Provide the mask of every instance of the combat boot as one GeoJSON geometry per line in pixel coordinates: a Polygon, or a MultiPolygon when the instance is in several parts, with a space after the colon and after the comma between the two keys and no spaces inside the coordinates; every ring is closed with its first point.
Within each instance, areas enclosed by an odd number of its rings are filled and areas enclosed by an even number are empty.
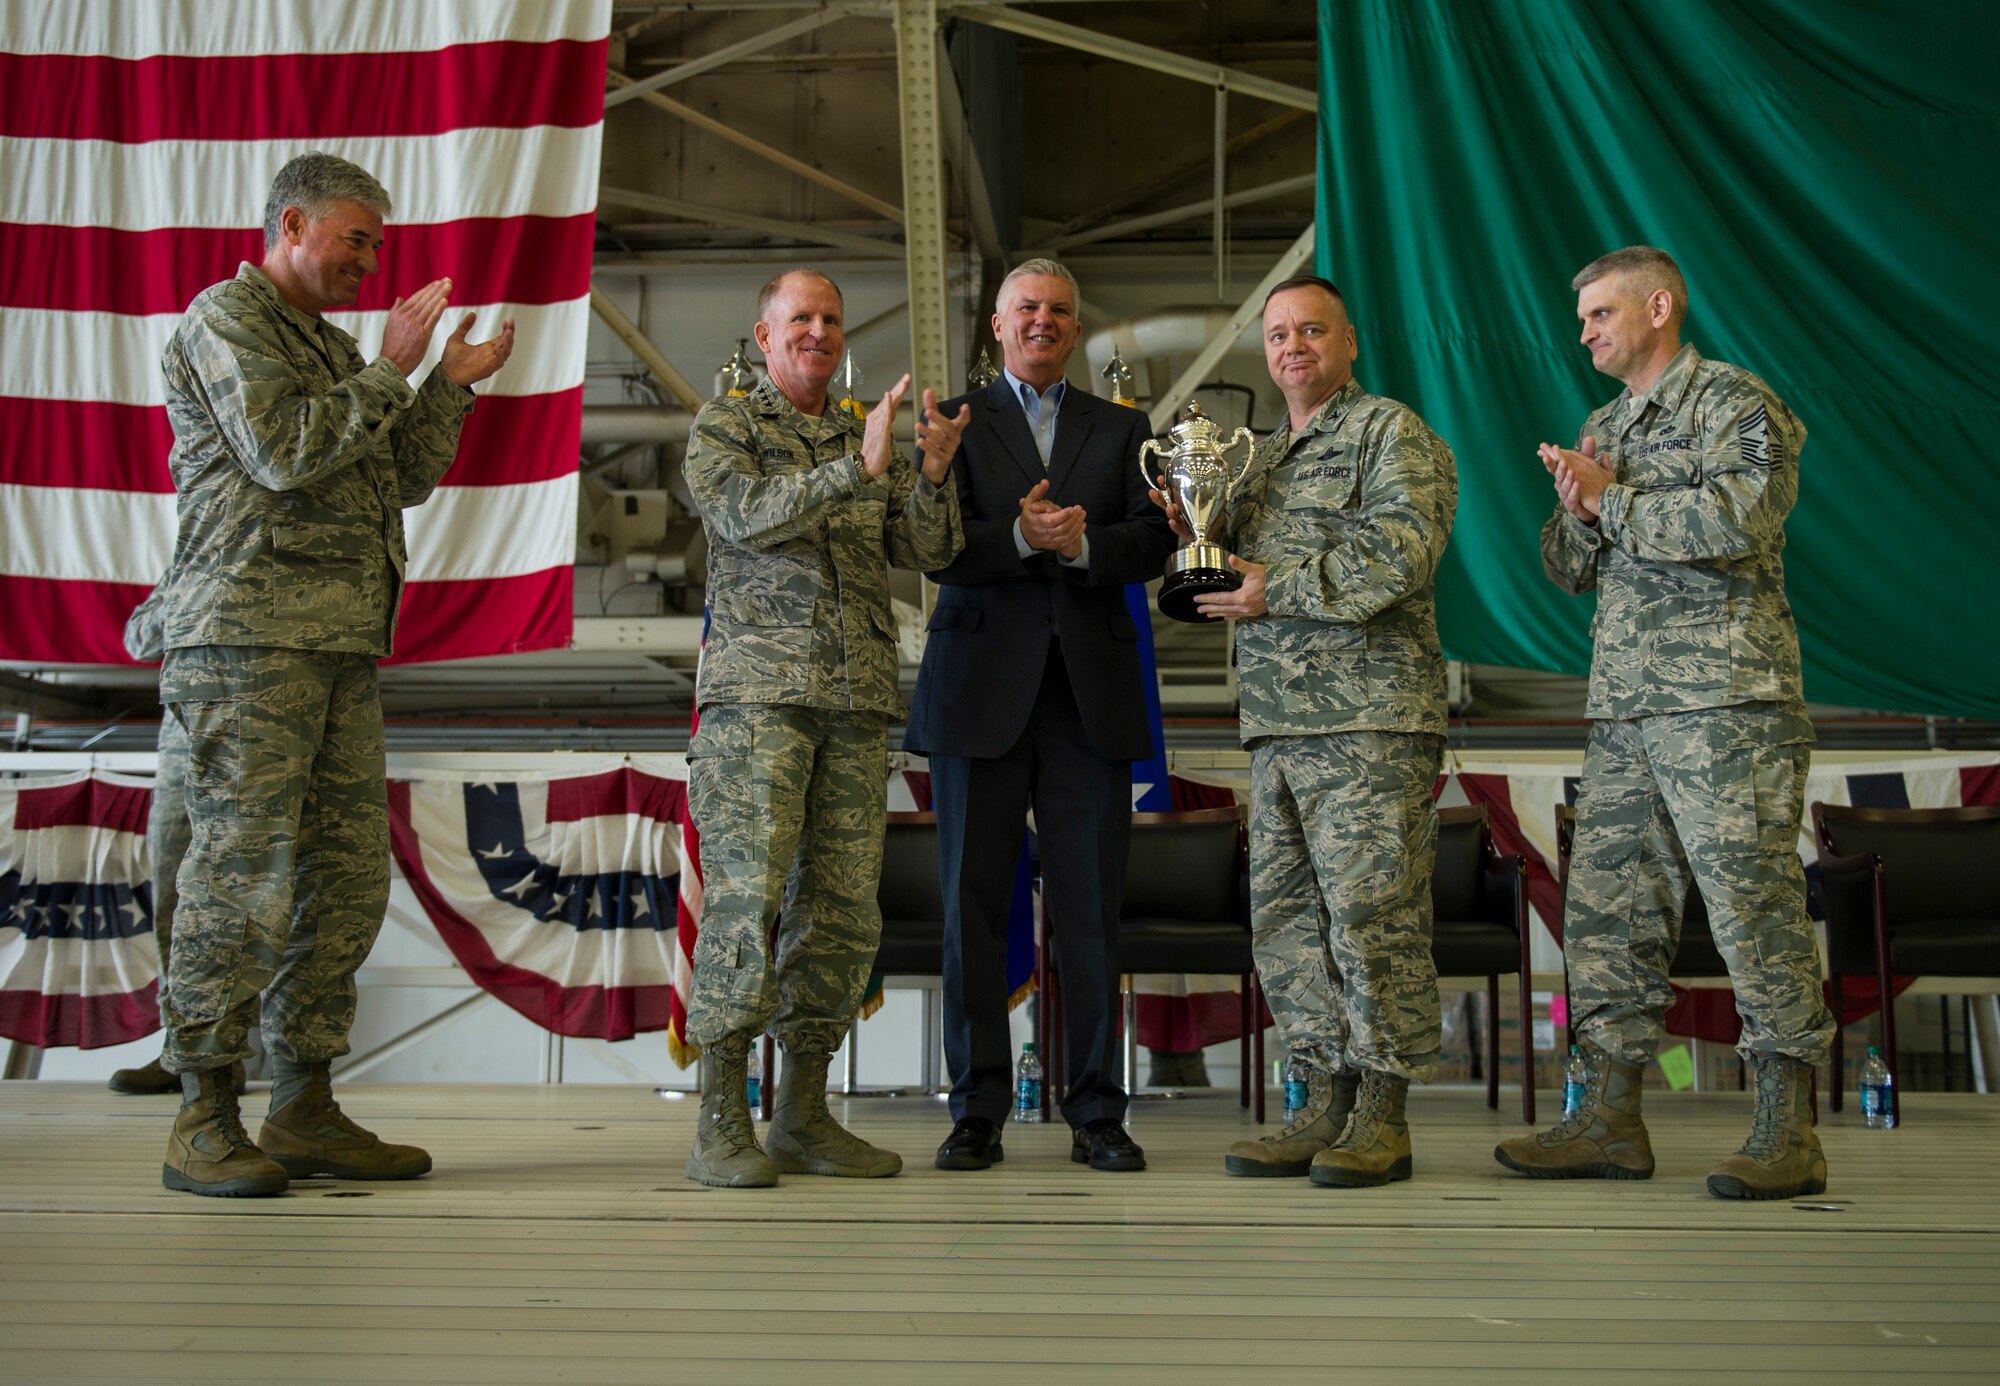
{"type": "Polygon", "coordinates": [[[786,1051],[766,1142],[772,1161],[781,1172],[857,1178],[891,1177],[902,1169],[901,1156],[874,1146],[840,1126],[827,1108],[825,1097],[829,1054],[786,1051]]]}
{"type": "Polygon", "coordinates": [[[1409,1079],[1378,1070],[1364,1070],[1360,1076],[1352,1109],[1339,1139],[1311,1159],[1310,1176],[1312,1184],[1329,1187],[1373,1187],[1412,1178],[1413,1163],[1405,1107],[1409,1079]]]}
{"type": "MultiPolygon", "coordinates": [[[[157,1058],[142,1066],[114,1071],[107,1084],[110,1091],[124,1095],[158,1095],[182,1090],[180,1076],[164,1068],[163,1059],[157,1058]]],[[[233,1091],[240,1096],[247,1088],[245,1069],[241,1060],[231,1064],[230,1072],[233,1091]]]]}
{"type": "Polygon", "coordinates": [[[159,1057],[141,1066],[113,1071],[107,1084],[110,1091],[124,1095],[157,1095],[183,1090],[179,1075],[165,1069],[159,1057]]]}
{"type": "Polygon", "coordinates": [[[749,1041],[742,1035],[732,1035],[705,1047],[704,1052],[710,1062],[709,1084],[704,1088],[695,1140],[684,1169],[685,1177],[714,1187],[733,1188],[771,1187],[778,1183],[778,1170],[757,1143],[746,1090],[749,1041]]]}
{"type": "Polygon", "coordinates": [[[272,1058],[273,1085],[270,1111],[259,1133],[259,1145],[295,1179],[323,1174],[337,1178],[359,1180],[400,1180],[418,1177],[432,1170],[432,1156],[418,1147],[387,1143],[346,1116],[332,1096],[329,1062],[303,1064],[274,1054],[272,1058]]]}
{"type": "Polygon", "coordinates": [[[1309,1174],[1314,1157],[1339,1139],[1354,1103],[1359,1074],[1351,1072],[1329,1074],[1308,1070],[1306,1103],[1293,1120],[1276,1132],[1259,1139],[1234,1142],[1225,1153],[1225,1168],[1229,1174],[1252,1177],[1303,1177],[1309,1174]]]}
{"type": "Polygon", "coordinates": [[[1716,1197],[1776,1200],[1821,1193],[1826,1189],[1826,1162],[1810,1116],[1811,1067],[1789,1056],[1754,1053],[1748,1058],[1754,1073],[1754,1109],[1752,1132],[1739,1152],[1720,1163],[1708,1177],[1707,1190],[1716,1197]]]}
{"type": "Polygon", "coordinates": [[[242,1125],[237,1100],[224,1070],[178,1075],[184,1097],[170,1137],[162,1178],[164,1188],[209,1196],[257,1196],[284,1193],[289,1182],[286,1170],[251,1143],[242,1125]]]}
{"type": "Polygon", "coordinates": [[[1504,1166],[1534,1178],[1595,1178],[1633,1180],[1650,1178],[1655,1168],[1649,1138],[1640,1116],[1643,1067],[1618,1061],[1587,1039],[1578,1045],[1586,1070],[1585,1092],[1577,1108],[1548,1131],[1504,1141],[1494,1148],[1495,1159],[1504,1166]]]}

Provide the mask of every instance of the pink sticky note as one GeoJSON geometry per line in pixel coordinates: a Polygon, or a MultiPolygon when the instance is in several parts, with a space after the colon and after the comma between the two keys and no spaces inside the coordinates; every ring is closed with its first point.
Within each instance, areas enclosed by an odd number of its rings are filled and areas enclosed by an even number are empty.
{"type": "Polygon", "coordinates": [[[1550,1004],[1550,1016],[1552,1024],[1557,1027],[1566,1027],[1568,1023],[1566,994],[1559,992],[1551,993],[1550,1004]]]}

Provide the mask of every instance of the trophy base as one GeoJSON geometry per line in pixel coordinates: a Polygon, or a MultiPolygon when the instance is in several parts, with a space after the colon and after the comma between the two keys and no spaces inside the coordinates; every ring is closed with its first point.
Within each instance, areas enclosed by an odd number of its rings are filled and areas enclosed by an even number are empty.
{"type": "Polygon", "coordinates": [[[1228,566],[1227,554],[1219,545],[1198,542],[1180,550],[1171,557],[1156,602],[1159,611],[1171,619],[1187,623],[1210,623],[1219,619],[1205,614],[1195,606],[1196,598],[1207,593],[1232,591],[1241,586],[1241,576],[1228,566]]]}

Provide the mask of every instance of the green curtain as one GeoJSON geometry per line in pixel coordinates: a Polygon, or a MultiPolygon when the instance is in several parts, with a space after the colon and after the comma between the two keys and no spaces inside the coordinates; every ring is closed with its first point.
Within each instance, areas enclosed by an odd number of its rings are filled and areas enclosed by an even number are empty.
{"type": "Polygon", "coordinates": [[[1810,428],[1786,555],[1788,588],[1804,642],[1806,695],[1814,702],[1941,715],[2000,717],[2000,563],[1994,558],[2000,513],[2000,75],[2000,2],[1978,0],[1320,0],[1319,270],[1341,284],[1360,334],[1359,377],[1368,388],[1412,404],[1455,448],[1462,483],[1457,522],[1439,587],[1443,642],[1455,659],[1581,673],[1588,667],[1590,600],[1567,597],[1541,575],[1536,534],[1555,503],[1536,443],[1571,443],[1586,412],[1623,388],[1592,370],[1578,341],[1570,276],[1598,254],[1631,243],[1657,244],[1677,256],[1691,284],[1687,341],[1765,378],[1810,428]]]}

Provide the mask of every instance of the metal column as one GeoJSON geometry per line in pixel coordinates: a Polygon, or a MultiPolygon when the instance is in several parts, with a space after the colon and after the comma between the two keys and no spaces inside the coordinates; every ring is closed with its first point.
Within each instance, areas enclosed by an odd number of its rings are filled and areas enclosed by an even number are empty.
{"type": "Polygon", "coordinates": [[[893,7],[898,60],[903,172],[903,203],[906,231],[913,394],[930,387],[943,396],[956,393],[950,358],[950,310],[946,270],[945,198],[939,137],[938,0],[895,0],[893,7]]]}

